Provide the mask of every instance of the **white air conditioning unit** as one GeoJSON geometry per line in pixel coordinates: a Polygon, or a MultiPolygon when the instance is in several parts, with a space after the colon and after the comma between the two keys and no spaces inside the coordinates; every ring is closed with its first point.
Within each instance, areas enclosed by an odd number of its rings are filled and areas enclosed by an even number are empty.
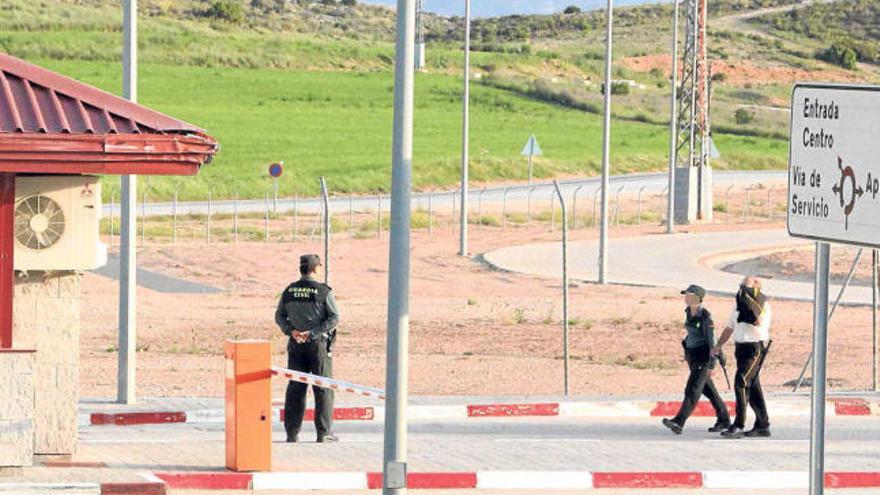
{"type": "Polygon", "coordinates": [[[15,270],[53,271],[86,270],[97,268],[106,264],[107,255],[106,246],[99,240],[99,225],[101,205],[100,185],[97,178],[92,176],[71,176],[51,175],[47,176],[20,176],[16,178],[16,196],[14,230],[15,241],[14,266],[15,270]]]}

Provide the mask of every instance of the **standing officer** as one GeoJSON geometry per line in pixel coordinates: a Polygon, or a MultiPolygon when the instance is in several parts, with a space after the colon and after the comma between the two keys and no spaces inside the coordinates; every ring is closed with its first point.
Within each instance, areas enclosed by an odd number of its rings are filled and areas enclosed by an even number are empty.
{"type": "Polygon", "coordinates": [[[672,419],[664,418],[661,423],[676,434],[680,435],[687,420],[693,412],[701,396],[706,395],[716,412],[717,421],[708,431],[713,432],[721,432],[730,426],[729,414],[725,404],[718,392],[711,377],[715,362],[712,352],[715,343],[714,330],[715,326],[711,314],[702,304],[706,293],[701,286],[691,285],[680,293],[685,294],[685,327],[688,334],[682,343],[690,372],[684,394],[684,399],[676,416],[672,419]]]}
{"type": "MultiPolygon", "coordinates": [[[[287,348],[289,369],[332,378],[332,359],[331,348],[335,338],[339,315],[332,289],[316,280],[321,264],[320,257],[314,253],[300,256],[300,279],[287,287],[283,292],[276,311],[275,319],[282,332],[290,338],[287,348]]],[[[297,442],[306,407],[307,384],[291,380],[287,387],[285,405],[285,427],[288,442],[297,442]]],[[[338,437],[332,433],[334,391],[313,386],[315,401],[315,422],[318,443],[338,441],[338,437]]]]}
{"type": "Polygon", "coordinates": [[[736,306],[714,352],[718,353],[725,342],[733,335],[737,365],[735,381],[736,405],[736,417],[733,425],[721,435],[727,438],[756,437],[771,437],[770,424],[766,404],[759,377],[766,355],[771,343],[769,331],[772,317],[770,304],[761,290],[762,283],[756,276],[749,276],[744,279],[736,296],[736,306]],[[748,405],[754,410],[756,417],[753,429],[743,432],[745,423],[748,405]]]}

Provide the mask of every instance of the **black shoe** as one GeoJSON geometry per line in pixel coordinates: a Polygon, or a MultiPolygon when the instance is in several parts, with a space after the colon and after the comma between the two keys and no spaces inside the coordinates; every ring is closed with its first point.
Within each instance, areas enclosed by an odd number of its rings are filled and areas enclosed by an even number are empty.
{"type": "Polygon", "coordinates": [[[743,438],[744,435],[743,428],[735,426],[730,426],[726,431],[721,432],[721,436],[725,438],[736,439],[743,438]]]}
{"type": "Polygon", "coordinates": [[[328,443],[337,442],[340,440],[339,439],[336,435],[332,433],[327,433],[329,434],[318,436],[317,439],[317,443],[328,443]]]}
{"type": "Polygon", "coordinates": [[[677,435],[681,434],[684,427],[674,420],[666,418],[662,419],[662,424],[668,428],[677,435]]]}
{"type": "Polygon", "coordinates": [[[286,441],[288,443],[296,443],[299,441],[298,436],[299,435],[292,435],[294,436],[288,435],[286,441]]]}
{"type": "Polygon", "coordinates": [[[751,430],[744,432],[745,437],[753,438],[758,437],[771,437],[771,433],[769,428],[758,428],[756,427],[751,430]]]}
{"type": "Polygon", "coordinates": [[[708,429],[709,432],[714,433],[719,433],[729,429],[731,425],[729,421],[724,421],[718,420],[713,426],[708,429]]]}

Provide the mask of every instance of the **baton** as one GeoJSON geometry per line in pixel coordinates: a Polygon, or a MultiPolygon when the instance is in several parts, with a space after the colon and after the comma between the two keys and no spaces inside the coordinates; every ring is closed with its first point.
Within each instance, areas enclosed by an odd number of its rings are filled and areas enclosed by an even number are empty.
{"type": "Polygon", "coordinates": [[[767,345],[765,346],[764,347],[764,351],[761,357],[759,369],[762,369],[764,362],[769,351],[772,345],[773,341],[772,339],[771,339],[767,341],[767,345]]]}
{"type": "Polygon", "coordinates": [[[731,386],[727,369],[726,368],[726,359],[722,351],[718,356],[718,360],[721,367],[729,390],[731,389],[731,386]]]}

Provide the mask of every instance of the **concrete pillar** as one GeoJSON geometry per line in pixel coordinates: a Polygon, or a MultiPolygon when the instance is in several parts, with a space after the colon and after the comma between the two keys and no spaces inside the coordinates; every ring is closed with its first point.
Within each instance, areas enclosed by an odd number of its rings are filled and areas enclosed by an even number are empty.
{"type": "Polygon", "coordinates": [[[26,467],[33,465],[34,445],[34,426],[35,354],[33,350],[10,349],[1,349],[0,354],[0,468],[9,467],[26,467]]]}
{"type": "Polygon", "coordinates": [[[702,219],[697,219],[697,208],[699,180],[699,172],[697,167],[676,167],[675,172],[675,221],[679,224],[687,224],[699,221],[712,221],[714,204],[713,195],[713,172],[711,167],[705,167],[703,173],[704,180],[702,186],[702,209],[704,214],[702,219]]]}
{"type": "Polygon", "coordinates": [[[35,382],[34,453],[39,454],[72,454],[76,452],[77,438],[77,417],[79,376],[80,286],[81,275],[73,272],[52,272],[30,271],[26,276],[17,278],[15,283],[14,314],[14,330],[17,348],[36,349],[34,372],[35,382]]]}

